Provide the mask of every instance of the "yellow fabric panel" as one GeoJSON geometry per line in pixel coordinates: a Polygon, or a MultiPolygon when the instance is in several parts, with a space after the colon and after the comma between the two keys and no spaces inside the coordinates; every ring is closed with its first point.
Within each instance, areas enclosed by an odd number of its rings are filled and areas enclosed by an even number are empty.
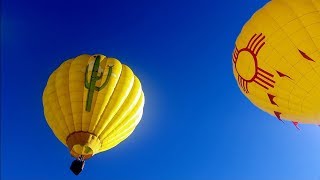
{"type": "MultiPolygon", "coordinates": [[[[106,63],[101,65],[105,70],[110,65],[114,66],[113,67],[112,74],[109,81],[107,86],[103,89],[97,93],[98,92],[94,93],[93,108],[93,110],[88,119],[84,120],[85,124],[89,123],[88,124],[89,126],[84,128],[85,130],[90,132],[94,132],[95,129],[94,129],[99,120],[102,113],[109,102],[112,95],[115,91],[115,88],[117,84],[121,74],[122,70],[122,64],[117,60],[113,58],[106,58],[106,63]]],[[[101,80],[97,82],[97,86],[101,86],[101,85],[106,79],[108,71],[105,71],[101,80]]],[[[88,90],[87,89],[85,95],[83,96],[87,96],[87,92],[88,90]]]]}
{"type": "Polygon", "coordinates": [[[112,119],[107,125],[101,133],[97,133],[100,139],[104,139],[110,132],[122,122],[123,122],[128,115],[133,109],[137,104],[139,101],[140,97],[142,93],[141,86],[139,79],[135,76],[134,79],[134,83],[132,88],[128,96],[125,101],[116,114],[112,119]]]}
{"type": "Polygon", "coordinates": [[[59,140],[65,144],[66,144],[66,138],[71,131],[69,129],[66,123],[65,118],[62,112],[58,101],[58,97],[56,92],[55,83],[56,75],[57,71],[53,72],[48,81],[47,85],[43,94],[43,101],[45,117],[46,117],[48,124],[52,124],[52,126],[57,128],[57,131],[54,131],[54,132],[59,140]]]}
{"type": "Polygon", "coordinates": [[[133,73],[130,68],[124,65],[122,67],[122,71],[120,77],[120,78],[109,101],[107,105],[104,109],[94,128],[94,133],[99,136],[99,135],[105,128],[108,124],[114,117],[114,116],[123,104],[129,94],[134,82],[134,77],[133,73]]]}
{"type": "Polygon", "coordinates": [[[60,70],[58,72],[57,70],[55,81],[55,87],[58,99],[59,105],[64,116],[65,121],[68,127],[69,131],[73,132],[75,129],[74,124],[72,111],[71,106],[69,88],[69,70],[71,62],[71,60],[65,62],[60,66],[60,70]]]}
{"type": "Polygon", "coordinates": [[[233,73],[243,94],[254,104],[263,110],[274,116],[278,113],[280,118],[305,123],[311,123],[320,124],[320,83],[320,1],[316,0],[272,0],[254,14],[248,22],[243,27],[236,41],[236,46],[233,53],[233,73]]]}
{"type": "Polygon", "coordinates": [[[83,105],[83,101],[85,101],[84,96],[83,98],[84,90],[84,83],[85,68],[83,68],[87,65],[90,58],[90,55],[85,54],[77,57],[72,61],[70,66],[69,73],[69,91],[71,108],[72,110],[73,120],[75,127],[75,131],[82,131],[82,123],[83,105]]]}
{"type": "Polygon", "coordinates": [[[142,110],[138,112],[124,123],[116,128],[104,139],[102,141],[101,151],[109,150],[110,149],[117,145],[130,135],[136,126],[139,122],[142,116],[143,112],[142,110]]]}
{"type": "MultiPolygon", "coordinates": [[[[47,105],[45,109],[44,110],[46,117],[46,119],[50,119],[47,121],[50,128],[53,129],[53,132],[56,137],[65,145],[67,145],[66,144],[65,140],[64,140],[68,133],[68,130],[63,130],[59,133],[58,134],[60,128],[61,130],[63,126],[60,125],[53,119],[54,115],[52,110],[50,106],[48,105],[47,105]]],[[[48,93],[51,93],[55,90],[45,90],[44,93],[44,97],[47,97],[48,93]]],[[[48,98],[46,98],[42,100],[44,104],[48,104],[50,103],[48,98]]],[[[59,116],[62,118],[63,118],[63,116],[59,116]]]]}
{"type": "Polygon", "coordinates": [[[71,155],[76,156],[83,152],[83,155],[88,158],[97,153],[115,146],[131,134],[143,115],[144,97],[140,82],[129,67],[120,63],[117,59],[105,57],[104,55],[88,55],[84,54],[72,59],[70,59],[61,64],[51,75],[44,90],[43,97],[44,114],[49,126],[55,135],[63,144],[67,145],[67,139],[71,155]],[[103,143],[102,138],[108,142],[108,148],[103,147],[103,143]],[[91,149],[90,153],[84,152],[82,148],[91,149]]]}
{"type": "Polygon", "coordinates": [[[144,97],[143,93],[141,91],[139,98],[137,102],[131,110],[126,113],[126,116],[115,124],[111,124],[100,136],[100,140],[101,140],[103,145],[104,141],[109,141],[109,138],[116,135],[118,131],[119,131],[126,126],[124,125],[138,124],[137,121],[139,122],[141,120],[135,118],[143,111],[144,97]]]}
{"type": "Polygon", "coordinates": [[[106,151],[116,146],[125,139],[129,136],[130,136],[133,131],[135,127],[129,127],[131,128],[124,130],[126,131],[122,131],[120,135],[118,136],[120,137],[115,137],[112,139],[110,139],[110,142],[103,145],[102,146],[101,150],[99,151],[101,152],[106,151]]]}
{"type": "Polygon", "coordinates": [[[141,106],[144,102],[144,98],[142,93],[141,95],[138,103],[136,106],[127,118],[126,118],[116,127],[108,134],[104,137],[106,138],[101,138],[102,144],[102,148],[106,147],[103,145],[113,142],[116,137],[120,137],[124,135],[125,135],[125,133],[129,131],[127,130],[133,127],[136,127],[140,120],[142,116],[143,112],[143,110],[141,106]]]}

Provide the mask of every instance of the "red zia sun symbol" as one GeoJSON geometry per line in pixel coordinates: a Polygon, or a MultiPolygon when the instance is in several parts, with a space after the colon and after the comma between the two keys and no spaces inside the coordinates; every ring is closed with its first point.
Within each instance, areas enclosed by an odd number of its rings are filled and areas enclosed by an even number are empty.
{"type": "Polygon", "coordinates": [[[248,87],[248,83],[254,82],[262,87],[266,89],[273,88],[274,86],[275,81],[273,79],[274,75],[262,69],[258,66],[258,61],[257,56],[262,47],[263,47],[265,43],[264,41],[265,37],[262,33],[257,36],[257,34],[254,34],[248,43],[247,46],[239,50],[236,46],[235,49],[233,53],[233,61],[235,69],[238,75],[238,82],[244,92],[249,93],[248,87]]]}

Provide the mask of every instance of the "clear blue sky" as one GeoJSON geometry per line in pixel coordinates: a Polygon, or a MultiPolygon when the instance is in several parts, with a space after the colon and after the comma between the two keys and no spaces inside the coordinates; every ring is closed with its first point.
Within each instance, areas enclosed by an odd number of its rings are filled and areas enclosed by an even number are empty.
{"type": "Polygon", "coordinates": [[[225,0],[221,1],[205,0],[164,0],[160,1],[144,0],[129,1],[119,0],[114,2],[93,0],[87,1],[45,0],[2,0],[1,25],[1,180],[12,180],[41,179],[46,180],[82,179],[143,180],[213,180],[320,180],[320,128],[312,125],[300,125],[301,131],[296,130],[290,121],[284,124],[253,106],[241,93],[232,74],[231,54],[233,50],[235,40],[243,25],[255,11],[264,5],[268,0],[225,0]],[[84,171],[78,176],[74,176],[68,167],[72,161],[67,149],[56,139],[44,119],[42,103],[42,93],[49,75],[65,60],[83,53],[93,54],[99,53],[118,58],[124,63],[130,66],[141,80],[145,94],[146,100],[142,121],[131,136],[118,146],[87,161],[84,171]]]}

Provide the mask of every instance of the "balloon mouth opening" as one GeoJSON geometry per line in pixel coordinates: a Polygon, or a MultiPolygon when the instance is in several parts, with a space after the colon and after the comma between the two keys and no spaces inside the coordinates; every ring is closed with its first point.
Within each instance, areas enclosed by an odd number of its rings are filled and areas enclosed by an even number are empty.
{"type": "Polygon", "coordinates": [[[87,132],[83,132],[79,131],[81,132],[74,132],[70,134],[67,138],[66,142],[72,156],[76,158],[82,156],[84,160],[91,158],[92,156],[98,152],[101,147],[101,143],[98,137],[95,135],[91,133],[87,132]]]}
{"type": "Polygon", "coordinates": [[[72,156],[78,158],[76,157],[83,156],[84,159],[88,159],[93,156],[93,151],[90,147],[86,145],[77,144],[75,145],[74,145],[70,151],[70,152],[72,156]]]}

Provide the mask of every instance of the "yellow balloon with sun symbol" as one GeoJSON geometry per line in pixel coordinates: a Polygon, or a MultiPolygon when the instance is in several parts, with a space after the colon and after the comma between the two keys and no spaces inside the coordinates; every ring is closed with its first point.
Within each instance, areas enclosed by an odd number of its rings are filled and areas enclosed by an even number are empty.
{"type": "Polygon", "coordinates": [[[320,124],[320,0],[272,0],[255,13],[251,18],[244,26],[236,41],[232,59],[233,59],[233,72],[239,87],[243,94],[256,106],[281,120],[292,120],[295,126],[299,123],[320,124]]]}

